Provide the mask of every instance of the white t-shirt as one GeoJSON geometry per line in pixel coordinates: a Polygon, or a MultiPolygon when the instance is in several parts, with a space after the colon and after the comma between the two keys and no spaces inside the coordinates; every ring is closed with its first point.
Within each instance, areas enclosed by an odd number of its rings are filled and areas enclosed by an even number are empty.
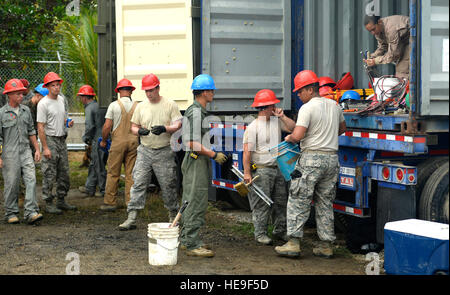
{"type": "Polygon", "coordinates": [[[47,96],[43,97],[39,102],[37,106],[37,122],[45,124],[44,129],[46,135],[51,136],[63,136],[66,134],[65,127],[65,120],[67,116],[65,106],[64,98],[59,94],[56,99],[52,99],[47,96]]]}
{"type": "Polygon", "coordinates": [[[306,127],[307,131],[303,140],[301,140],[300,145],[302,151],[310,150],[317,151],[338,151],[338,140],[339,124],[345,120],[341,108],[337,105],[335,101],[321,97],[314,97],[300,108],[296,125],[306,127]]]}
{"type": "MultiPolygon", "coordinates": [[[[105,117],[107,119],[111,119],[113,122],[113,127],[112,131],[113,131],[119,126],[121,119],[121,110],[120,106],[117,101],[113,101],[108,107],[105,117]]],[[[126,112],[128,113],[131,109],[134,102],[132,101],[130,97],[121,97],[120,100],[124,106],[126,112]]]]}
{"type": "MultiPolygon", "coordinates": [[[[182,119],[182,116],[176,103],[172,100],[161,97],[161,100],[157,103],[150,103],[148,99],[138,104],[132,117],[131,122],[145,128],[151,130],[151,127],[161,125],[167,126],[173,122],[182,119]]],[[[169,145],[170,143],[171,134],[166,132],[159,135],[150,134],[146,136],[141,136],[141,144],[149,148],[158,149],[169,145]]]]}
{"type": "Polygon", "coordinates": [[[270,149],[276,147],[280,142],[282,128],[286,129],[283,122],[273,115],[268,121],[265,117],[259,117],[250,123],[247,127],[244,133],[243,142],[244,144],[248,144],[248,148],[251,153],[251,161],[255,164],[265,166],[276,166],[276,158],[273,157],[269,150],[270,149]]]}

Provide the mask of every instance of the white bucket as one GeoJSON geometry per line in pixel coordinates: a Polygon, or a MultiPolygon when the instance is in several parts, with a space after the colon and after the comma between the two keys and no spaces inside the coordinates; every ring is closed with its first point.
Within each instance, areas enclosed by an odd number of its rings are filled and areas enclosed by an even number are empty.
{"type": "Polygon", "coordinates": [[[401,83],[401,82],[402,81],[397,78],[393,77],[386,77],[382,78],[374,78],[374,82],[373,84],[375,89],[374,91],[377,96],[378,101],[382,100],[380,99],[386,100],[386,99],[391,97],[392,91],[391,89],[401,83]]]}
{"type": "Polygon", "coordinates": [[[149,263],[152,265],[177,265],[177,260],[179,228],[178,226],[169,229],[170,223],[153,223],[148,225],[148,232],[149,244],[148,242],[149,263]]]}

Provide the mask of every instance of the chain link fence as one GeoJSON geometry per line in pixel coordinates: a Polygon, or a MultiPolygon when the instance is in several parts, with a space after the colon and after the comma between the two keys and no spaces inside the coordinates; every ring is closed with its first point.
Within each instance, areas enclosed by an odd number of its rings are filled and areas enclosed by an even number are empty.
{"type": "Polygon", "coordinates": [[[44,76],[49,72],[56,72],[63,80],[61,93],[67,98],[69,107],[69,113],[74,114],[84,114],[84,109],[82,103],[77,98],[76,94],[79,88],[83,83],[81,75],[77,74],[74,62],[61,60],[59,54],[57,54],[59,60],[39,60],[34,62],[30,65],[18,67],[16,62],[0,61],[0,87],[4,88],[5,83],[10,79],[14,78],[21,79],[27,79],[29,82],[31,91],[38,85],[43,82],[44,76]]]}

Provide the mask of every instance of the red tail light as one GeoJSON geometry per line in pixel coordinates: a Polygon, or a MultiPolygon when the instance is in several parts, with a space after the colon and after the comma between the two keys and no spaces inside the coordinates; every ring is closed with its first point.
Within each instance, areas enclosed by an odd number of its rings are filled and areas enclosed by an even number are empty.
{"type": "Polygon", "coordinates": [[[390,171],[389,167],[383,167],[382,170],[382,177],[386,180],[388,180],[390,176],[390,171]]]}
{"type": "Polygon", "coordinates": [[[404,177],[404,172],[401,168],[397,168],[396,171],[396,175],[397,179],[399,182],[403,181],[404,177]]]}

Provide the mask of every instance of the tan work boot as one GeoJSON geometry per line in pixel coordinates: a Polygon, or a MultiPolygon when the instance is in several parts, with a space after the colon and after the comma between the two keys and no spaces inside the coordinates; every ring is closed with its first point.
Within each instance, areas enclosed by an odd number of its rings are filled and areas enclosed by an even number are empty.
{"type": "Polygon", "coordinates": [[[107,212],[114,212],[117,208],[117,206],[105,204],[104,204],[100,206],[100,210],[107,212]]]}
{"type": "Polygon", "coordinates": [[[38,221],[42,220],[43,219],[43,215],[40,213],[34,213],[33,215],[27,218],[27,223],[31,225],[38,221]]]}
{"type": "MultiPolygon", "coordinates": [[[[202,244],[204,245],[200,246],[206,249],[211,250],[212,248],[211,246],[207,244],[202,244]]],[[[187,250],[187,249],[186,245],[182,244],[180,244],[180,250],[187,250]]]]}
{"type": "Polygon", "coordinates": [[[316,256],[327,258],[331,258],[333,255],[333,247],[331,242],[329,241],[320,241],[313,249],[313,254],[316,256]]]}
{"type": "Polygon", "coordinates": [[[275,247],[275,251],[280,255],[282,256],[293,257],[299,257],[301,253],[300,244],[300,242],[298,238],[291,238],[289,241],[282,246],[279,246],[275,247]]]}
{"type": "Polygon", "coordinates": [[[259,243],[265,245],[271,245],[273,241],[272,241],[271,237],[270,239],[267,235],[262,235],[258,237],[257,236],[256,241],[259,243]]]}
{"type": "Polygon", "coordinates": [[[207,249],[206,248],[202,246],[200,247],[192,250],[188,250],[186,254],[189,256],[206,257],[212,257],[216,254],[211,250],[207,249]]]}
{"type": "Polygon", "coordinates": [[[128,213],[128,217],[127,220],[123,223],[119,225],[119,230],[123,231],[135,229],[136,227],[137,210],[132,210],[128,213]]]}
{"type": "Polygon", "coordinates": [[[13,216],[7,219],[8,224],[18,224],[19,222],[19,218],[17,216],[13,216]]]}

